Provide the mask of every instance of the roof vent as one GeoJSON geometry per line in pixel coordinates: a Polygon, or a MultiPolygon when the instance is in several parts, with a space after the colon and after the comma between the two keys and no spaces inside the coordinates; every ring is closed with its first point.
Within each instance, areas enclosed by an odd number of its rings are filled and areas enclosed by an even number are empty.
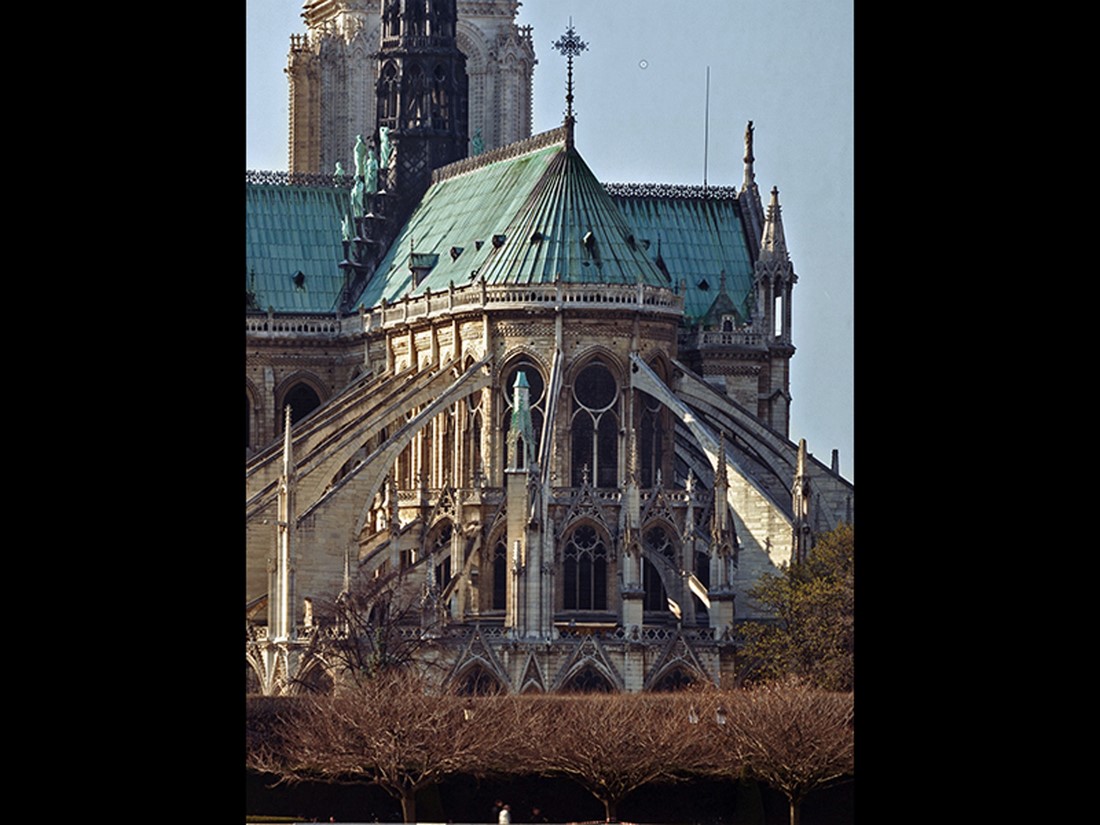
{"type": "Polygon", "coordinates": [[[632,249],[637,249],[634,234],[629,234],[626,239],[628,246],[632,249]]]}
{"type": "Polygon", "coordinates": [[[540,243],[544,237],[542,233],[536,230],[531,236],[530,241],[532,243],[540,243]]]}
{"type": "Polygon", "coordinates": [[[296,289],[300,290],[304,290],[305,276],[303,272],[299,270],[293,277],[293,281],[296,289]]]}
{"type": "Polygon", "coordinates": [[[483,245],[483,241],[481,240],[476,240],[475,243],[475,250],[479,250],[481,249],[483,245]]]}
{"type": "Polygon", "coordinates": [[[492,236],[492,241],[494,248],[498,249],[503,246],[506,239],[506,236],[502,234],[496,234],[492,236]]]}
{"type": "Polygon", "coordinates": [[[460,256],[463,251],[463,247],[452,246],[450,249],[450,255],[452,260],[456,260],[460,256]]]}
{"type": "Polygon", "coordinates": [[[698,283],[699,289],[705,291],[709,291],[709,283],[705,278],[698,283]]]}

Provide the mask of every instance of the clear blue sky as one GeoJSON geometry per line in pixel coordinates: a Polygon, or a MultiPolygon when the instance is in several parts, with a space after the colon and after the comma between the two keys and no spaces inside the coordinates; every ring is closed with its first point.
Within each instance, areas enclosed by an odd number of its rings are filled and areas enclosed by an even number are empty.
{"type": "MultiPolygon", "coordinates": [[[[742,178],[743,134],[747,120],[755,121],[755,176],[763,196],[778,186],[788,245],[798,278],[793,300],[792,439],[806,438],[810,452],[828,465],[832,448],[840,449],[841,474],[854,482],[853,385],[853,242],[853,1],[845,0],[526,0],[520,8],[519,23],[533,25],[535,53],[534,133],[559,126],[565,108],[565,61],[551,46],[571,21],[589,48],[575,60],[576,146],[599,179],[608,182],[702,183],[705,143],[709,185],[739,185],[742,178]],[[706,73],[710,66],[709,141],[705,141],[706,73]]],[[[247,57],[246,168],[271,170],[287,168],[287,83],[284,71],[290,35],[306,31],[300,18],[301,0],[247,0],[247,57]]]]}

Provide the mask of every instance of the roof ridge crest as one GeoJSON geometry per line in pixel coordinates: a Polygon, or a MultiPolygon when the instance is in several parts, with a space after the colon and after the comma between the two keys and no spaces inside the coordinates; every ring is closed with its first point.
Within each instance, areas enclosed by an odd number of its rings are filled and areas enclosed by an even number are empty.
{"type": "Polygon", "coordinates": [[[559,142],[564,144],[565,138],[564,126],[556,128],[484,153],[480,155],[466,158],[433,170],[432,177],[433,184],[470,172],[500,161],[509,159],[533,152],[559,142]]]}

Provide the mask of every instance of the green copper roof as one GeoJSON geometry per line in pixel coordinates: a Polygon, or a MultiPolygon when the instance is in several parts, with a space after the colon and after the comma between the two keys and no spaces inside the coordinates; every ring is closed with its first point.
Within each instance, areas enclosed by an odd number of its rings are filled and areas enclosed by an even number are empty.
{"type": "Polygon", "coordinates": [[[738,199],[728,195],[706,196],[694,186],[690,195],[662,192],[660,187],[611,184],[608,188],[627,221],[634,226],[640,242],[655,263],[659,256],[677,291],[685,281],[685,315],[690,322],[698,322],[708,313],[719,294],[721,272],[725,272],[727,298],[719,302],[720,308],[728,299],[744,319],[754,305],[753,268],[738,199]]]}
{"type": "Polygon", "coordinates": [[[548,134],[531,139],[531,150],[495,160],[490,153],[481,165],[465,161],[443,170],[401,231],[358,301],[368,306],[423,293],[427,288],[436,293],[484,277],[488,284],[586,283],[645,284],[670,287],[670,283],[634,238],[635,233],[577,152],[565,145],[563,137],[546,145],[548,134]],[[413,289],[410,264],[428,271],[413,289]]]}
{"type": "Polygon", "coordinates": [[[270,307],[281,312],[333,312],[343,281],[343,274],[337,265],[343,256],[341,240],[341,222],[348,203],[348,191],[335,188],[256,184],[246,184],[246,288],[255,294],[254,307],[262,311],[270,307]]]}

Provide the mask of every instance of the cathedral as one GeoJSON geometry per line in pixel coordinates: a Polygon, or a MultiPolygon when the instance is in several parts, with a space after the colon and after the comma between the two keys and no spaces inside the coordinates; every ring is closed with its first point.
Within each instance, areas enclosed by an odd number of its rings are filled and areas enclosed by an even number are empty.
{"type": "Polygon", "coordinates": [[[796,275],[787,251],[777,188],[762,197],[755,179],[752,123],[744,134],[744,176],[740,187],[600,183],[574,140],[573,59],[586,47],[571,25],[554,46],[567,60],[566,112],[560,127],[531,136],[532,32],[515,26],[515,0],[309,0],[303,14],[310,32],[290,40],[290,173],[249,173],[246,191],[246,681],[249,692],[283,693],[332,680],[334,667],[319,639],[339,637],[338,607],[367,582],[381,583],[404,608],[396,633],[418,640],[417,654],[457,691],[637,691],[739,679],[738,627],[769,618],[749,594],[759,577],[805,555],[819,532],[853,520],[854,486],[789,438],[791,317],[796,275]]]}

